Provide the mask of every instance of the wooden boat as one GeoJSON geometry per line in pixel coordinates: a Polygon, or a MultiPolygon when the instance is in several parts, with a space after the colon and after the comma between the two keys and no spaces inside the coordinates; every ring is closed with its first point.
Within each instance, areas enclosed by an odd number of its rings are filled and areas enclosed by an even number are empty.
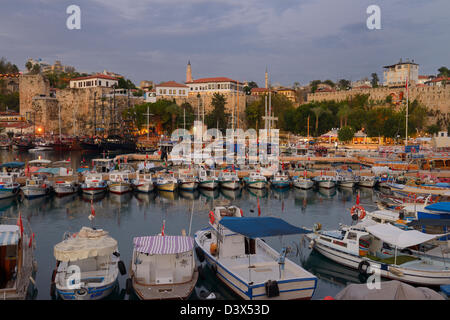
{"type": "Polygon", "coordinates": [[[133,240],[134,246],[130,270],[130,277],[127,281],[127,292],[130,294],[133,290],[139,299],[146,300],[187,299],[193,291],[198,278],[198,271],[195,264],[195,259],[193,247],[194,241],[192,237],[182,236],[174,236],[158,235],[154,236],[135,237],[133,240]]]}
{"type": "Polygon", "coordinates": [[[358,182],[354,177],[343,175],[338,174],[335,178],[336,178],[336,184],[341,187],[346,188],[353,188],[357,183],[358,182]]]}
{"type": "Polygon", "coordinates": [[[52,277],[51,295],[55,297],[58,296],[64,300],[98,300],[106,297],[111,294],[117,286],[117,282],[119,271],[123,276],[126,272],[125,266],[121,260],[120,261],[116,240],[109,236],[107,232],[101,229],[95,229],[84,227],[76,234],[65,233],[63,241],[55,245],[54,250],[54,255],[57,262],[56,268],[53,272],[52,277]]]}
{"type": "Polygon", "coordinates": [[[300,176],[294,177],[293,182],[294,187],[306,190],[309,189],[311,189],[314,185],[314,181],[310,180],[312,179],[307,178],[307,174],[306,169],[303,174],[303,176],[300,176]]]}
{"type": "Polygon", "coordinates": [[[430,195],[446,197],[450,197],[450,188],[446,187],[430,186],[423,186],[423,185],[419,187],[413,186],[394,183],[388,183],[389,187],[394,194],[399,195],[404,197],[410,194],[425,195],[430,195]]]}
{"type": "Polygon", "coordinates": [[[290,180],[288,175],[283,171],[279,171],[273,175],[271,179],[271,185],[275,188],[289,188],[290,186],[290,180]]]}
{"type": "Polygon", "coordinates": [[[362,187],[371,188],[375,187],[377,180],[372,176],[360,176],[358,182],[358,186],[362,187]]]}
{"type": "Polygon", "coordinates": [[[76,181],[57,180],[54,184],[54,188],[55,194],[59,197],[77,193],[80,189],[80,184],[76,181]]]}
{"type": "Polygon", "coordinates": [[[297,228],[277,218],[269,217],[243,217],[240,208],[233,206],[227,207],[215,207],[214,211],[210,212],[210,226],[197,232],[195,236],[196,253],[200,262],[206,261],[207,265],[215,272],[216,276],[234,292],[242,298],[247,300],[290,299],[310,299],[314,294],[317,283],[316,277],[298,265],[289,260],[286,256],[289,251],[285,246],[280,253],[271,248],[261,237],[303,233],[302,229],[297,228]]]}
{"type": "Polygon", "coordinates": [[[206,170],[201,169],[198,171],[199,187],[201,188],[209,190],[213,190],[217,188],[219,184],[218,179],[214,174],[211,174],[211,172],[206,170]]]}
{"type": "Polygon", "coordinates": [[[13,175],[4,174],[0,174],[0,199],[2,199],[14,197],[18,195],[20,191],[20,184],[16,182],[13,175]]]}
{"type": "Polygon", "coordinates": [[[106,182],[106,181],[103,180],[102,174],[92,174],[92,173],[85,176],[85,181],[81,185],[82,192],[87,194],[92,195],[103,193],[107,190],[108,186],[106,182]]]}
{"type": "Polygon", "coordinates": [[[241,187],[239,178],[236,172],[225,170],[227,171],[221,171],[218,178],[219,183],[221,187],[221,188],[233,190],[239,189],[241,187]]]}
{"type": "Polygon", "coordinates": [[[336,185],[336,179],[334,176],[330,176],[320,175],[322,176],[317,176],[313,178],[313,182],[314,180],[318,185],[321,188],[330,189],[335,187],[336,185]]]}
{"type": "Polygon", "coordinates": [[[29,199],[34,198],[45,196],[50,194],[51,190],[51,185],[50,181],[47,180],[45,176],[37,175],[33,175],[31,178],[26,180],[26,184],[25,186],[21,188],[23,193],[25,197],[29,199]]]}
{"type": "Polygon", "coordinates": [[[196,189],[197,189],[199,183],[197,178],[191,174],[185,174],[181,174],[180,175],[178,179],[178,188],[181,190],[189,191],[193,191],[196,189]]]}
{"type": "Polygon", "coordinates": [[[448,267],[448,258],[440,258],[435,255],[429,255],[414,249],[421,245],[443,235],[430,235],[414,230],[405,231],[390,224],[378,223],[372,221],[372,223],[360,223],[354,226],[341,226],[338,230],[324,231],[317,226],[312,233],[307,234],[311,247],[330,259],[351,268],[357,269],[361,274],[365,276],[374,272],[382,277],[422,285],[437,285],[450,284],[450,271],[448,267]]]}
{"type": "Polygon", "coordinates": [[[173,173],[167,173],[162,175],[161,175],[157,178],[155,183],[158,189],[158,190],[162,191],[173,192],[177,189],[178,185],[178,181],[173,175],[173,173]]]}
{"type": "Polygon", "coordinates": [[[108,183],[109,191],[112,193],[119,194],[123,194],[131,191],[132,189],[132,185],[128,173],[116,170],[114,170],[109,173],[109,179],[108,183]]]}
{"type": "Polygon", "coordinates": [[[251,171],[253,172],[250,172],[248,177],[244,177],[243,179],[244,183],[249,187],[247,188],[258,189],[263,189],[267,187],[267,178],[259,172],[251,171]]]}
{"type": "Polygon", "coordinates": [[[132,180],[132,185],[135,189],[136,190],[140,192],[146,193],[150,192],[154,190],[154,180],[152,175],[150,174],[143,174],[143,176],[139,175],[138,175],[137,179],[132,180]]]}
{"type": "Polygon", "coordinates": [[[30,228],[25,228],[21,229],[17,224],[0,224],[0,299],[7,300],[22,300],[32,297],[35,284],[34,276],[37,269],[37,264],[34,257],[35,243],[33,234],[30,228]]]}

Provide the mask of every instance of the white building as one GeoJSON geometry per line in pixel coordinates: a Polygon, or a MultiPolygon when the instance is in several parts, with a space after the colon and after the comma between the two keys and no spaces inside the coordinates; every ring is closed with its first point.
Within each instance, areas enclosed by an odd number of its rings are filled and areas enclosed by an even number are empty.
{"type": "Polygon", "coordinates": [[[407,79],[409,79],[409,84],[413,85],[418,83],[419,73],[419,65],[413,62],[415,61],[409,62],[410,61],[403,62],[400,58],[400,62],[394,65],[384,66],[385,69],[384,74],[384,85],[391,87],[402,87],[406,86],[407,79]]]}
{"type": "Polygon", "coordinates": [[[156,90],[154,89],[149,91],[144,91],[144,101],[146,102],[155,103],[156,101],[156,90]]]}
{"type": "Polygon", "coordinates": [[[70,80],[70,88],[81,88],[79,89],[98,87],[113,87],[114,85],[118,86],[118,79],[114,77],[109,76],[100,74],[96,74],[96,75],[75,78],[70,80]]]}
{"type": "Polygon", "coordinates": [[[237,92],[238,91],[243,92],[244,84],[243,82],[239,82],[235,80],[229,78],[223,77],[218,77],[214,78],[203,78],[190,81],[185,83],[189,88],[189,94],[192,95],[202,94],[227,93],[237,92]]]}
{"type": "Polygon", "coordinates": [[[183,84],[178,83],[174,81],[167,81],[169,82],[165,82],[161,83],[155,87],[156,93],[157,96],[170,97],[188,97],[189,87],[183,84]]]}

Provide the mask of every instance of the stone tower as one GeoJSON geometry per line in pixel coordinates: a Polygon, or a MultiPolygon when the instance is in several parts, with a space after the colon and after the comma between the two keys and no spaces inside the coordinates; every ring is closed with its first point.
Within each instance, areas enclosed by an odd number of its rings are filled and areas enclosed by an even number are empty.
{"type": "Polygon", "coordinates": [[[265,88],[269,88],[268,77],[268,73],[267,68],[266,66],[265,77],[265,88]]]}
{"type": "Polygon", "coordinates": [[[190,61],[188,61],[188,63],[186,73],[186,83],[188,82],[192,82],[192,73],[190,61]]]}

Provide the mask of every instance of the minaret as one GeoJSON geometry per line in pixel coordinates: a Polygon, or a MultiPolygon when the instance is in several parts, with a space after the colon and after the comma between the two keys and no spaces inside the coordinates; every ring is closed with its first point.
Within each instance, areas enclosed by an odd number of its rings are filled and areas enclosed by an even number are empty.
{"type": "Polygon", "coordinates": [[[192,82],[192,73],[190,61],[188,61],[188,63],[186,73],[186,83],[191,82],[192,82]]]}
{"type": "Polygon", "coordinates": [[[269,89],[267,88],[269,88],[268,85],[269,85],[268,82],[268,74],[267,67],[266,65],[265,78],[265,88],[269,89]]]}

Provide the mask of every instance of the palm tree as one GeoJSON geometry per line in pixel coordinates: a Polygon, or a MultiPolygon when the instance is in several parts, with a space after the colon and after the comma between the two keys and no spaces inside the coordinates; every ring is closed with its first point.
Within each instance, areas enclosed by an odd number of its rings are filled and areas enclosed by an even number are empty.
{"type": "Polygon", "coordinates": [[[318,133],[318,129],[319,119],[322,114],[330,113],[331,112],[327,109],[318,106],[310,110],[315,114],[316,120],[315,131],[317,137],[318,133]]]}
{"type": "Polygon", "coordinates": [[[344,104],[339,110],[337,114],[339,116],[340,120],[340,128],[344,127],[343,126],[343,119],[345,119],[345,122],[344,126],[347,126],[347,123],[348,117],[351,112],[351,110],[348,104],[344,104]]]}

